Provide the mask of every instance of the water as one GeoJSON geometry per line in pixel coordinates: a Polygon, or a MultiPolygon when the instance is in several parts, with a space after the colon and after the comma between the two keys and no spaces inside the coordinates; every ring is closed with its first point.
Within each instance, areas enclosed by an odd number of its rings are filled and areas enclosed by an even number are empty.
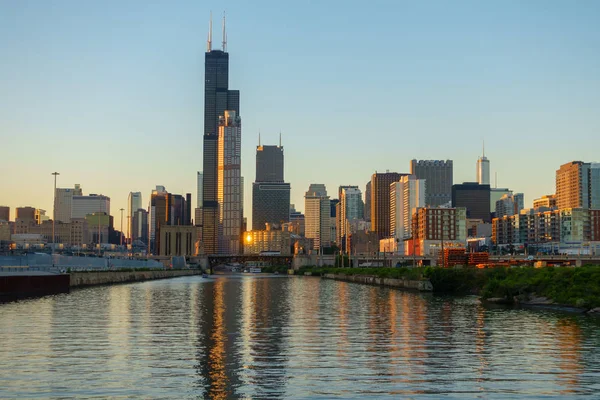
{"type": "Polygon", "coordinates": [[[307,277],[224,276],[213,279],[193,277],[85,289],[62,295],[0,305],[0,398],[309,398],[441,398],[568,398],[576,395],[600,398],[600,319],[545,310],[488,309],[480,305],[475,298],[440,297],[307,277]]]}

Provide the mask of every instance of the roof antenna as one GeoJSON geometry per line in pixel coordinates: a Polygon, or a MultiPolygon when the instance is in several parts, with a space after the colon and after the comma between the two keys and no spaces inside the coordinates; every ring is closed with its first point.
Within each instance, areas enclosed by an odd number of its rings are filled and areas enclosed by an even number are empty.
{"type": "Polygon", "coordinates": [[[485,158],[485,142],[483,139],[482,144],[482,158],[485,158]]]}
{"type": "Polygon", "coordinates": [[[222,48],[223,52],[226,52],[227,48],[227,42],[226,27],[225,12],[223,12],[222,32],[222,48]]]}
{"type": "Polygon", "coordinates": [[[212,12],[211,10],[210,15],[209,30],[208,34],[207,47],[207,52],[211,52],[212,50],[212,12]]]}
{"type": "Polygon", "coordinates": [[[259,133],[258,140],[259,138],[258,142],[259,148],[261,145],[261,135],[260,130],[259,128],[259,133]]]}
{"type": "Polygon", "coordinates": [[[281,132],[280,130],[279,137],[279,145],[280,149],[282,147],[281,132]]]}

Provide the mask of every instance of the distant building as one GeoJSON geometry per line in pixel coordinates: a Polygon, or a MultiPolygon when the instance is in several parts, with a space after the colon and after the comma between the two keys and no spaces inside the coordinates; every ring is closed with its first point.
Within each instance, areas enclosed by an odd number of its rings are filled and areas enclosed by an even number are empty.
{"type": "Polygon", "coordinates": [[[346,250],[346,243],[348,235],[351,233],[350,226],[351,221],[359,220],[363,219],[365,206],[362,200],[362,194],[358,186],[340,186],[339,191],[339,215],[337,215],[337,241],[340,247],[344,250],[346,250]]]}
{"type": "Polygon", "coordinates": [[[160,232],[160,245],[159,254],[162,256],[195,256],[196,227],[189,225],[166,225],[161,227],[160,232]]]}
{"type": "Polygon", "coordinates": [[[291,255],[292,251],[291,250],[292,245],[291,238],[291,234],[288,229],[288,224],[284,224],[281,229],[272,229],[271,225],[267,223],[264,230],[255,230],[244,232],[244,254],[259,254],[263,252],[276,253],[283,255],[291,255]]]}
{"type": "Polygon", "coordinates": [[[291,233],[304,237],[305,235],[305,215],[300,212],[296,210],[294,204],[290,204],[290,222],[289,229],[291,233]]]}
{"type": "Polygon", "coordinates": [[[30,221],[27,223],[20,223],[16,235],[40,235],[47,243],[60,243],[69,246],[75,246],[82,247],[90,242],[88,222],[84,219],[72,219],[70,223],[63,223],[59,221],[54,223],[55,239],[52,239],[53,225],[52,221],[48,220],[44,221],[40,224],[30,221]]]}
{"type": "Polygon", "coordinates": [[[76,195],[72,196],[72,200],[71,219],[83,219],[87,215],[95,213],[105,213],[110,215],[110,199],[108,196],[93,194],[86,196],[82,196],[76,195]]]}
{"type": "Polygon", "coordinates": [[[477,165],[476,176],[477,174],[477,182],[481,185],[490,185],[490,164],[489,160],[485,157],[485,153],[483,149],[482,156],[478,158],[477,165]]]}
{"type": "Polygon", "coordinates": [[[513,195],[513,191],[507,188],[490,188],[490,211],[491,213],[495,213],[496,209],[496,202],[506,195],[508,196],[512,196],[513,195]]]}
{"type": "MultiPolygon", "coordinates": [[[[196,206],[194,214],[194,225],[201,228],[203,225],[202,221],[203,221],[202,211],[203,197],[203,172],[197,172],[197,193],[196,206]]],[[[201,233],[202,229],[200,229],[199,234],[200,235],[199,239],[201,240],[201,233]]]]}
{"type": "Polygon", "coordinates": [[[534,199],[533,204],[533,208],[536,208],[545,207],[549,209],[554,209],[557,207],[556,196],[552,194],[553,195],[545,195],[540,198],[536,199],[534,199]]]}
{"type": "Polygon", "coordinates": [[[407,175],[393,172],[388,172],[384,173],[376,173],[372,175],[371,182],[371,230],[377,232],[379,239],[389,237],[390,235],[390,184],[399,181],[400,177],[407,175]]]}
{"type": "Polygon", "coordinates": [[[556,172],[556,200],[558,209],[571,208],[600,209],[600,164],[596,163],[587,163],[580,161],[574,161],[569,163],[561,165],[556,172]]]}
{"type": "Polygon", "coordinates": [[[40,224],[46,221],[51,219],[46,215],[46,211],[41,209],[37,209],[36,208],[34,217],[36,224],[40,224]]]}
{"type": "MultiPolygon", "coordinates": [[[[425,207],[425,199],[427,198],[426,183],[425,179],[418,179],[413,175],[408,175],[400,178],[400,182],[395,182],[390,185],[390,202],[391,236],[401,242],[412,236],[412,216],[416,211],[417,208],[425,207]]],[[[397,248],[403,250],[402,245],[397,248]]]]}
{"type": "Polygon", "coordinates": [[[500,218],[504,216],[509,216],[517,214],[524,208],[524,196],[521,192],[513,195],[511,194],[506,194],[500,199],[496,201],[495,208],[495,217],[500,218]]]}
{"type": "Polygon", "coordinates": [[[371,181],[368,181],[365,187],[364,213],[364,220],[368,222],[371,222],[371,181]]]}
{"type": "Polygon", "coordinates": [[[36,222],[35,221],[35,216],[36,210],[34,207],[26,206],[24,207],[17,207],[16,209],[16,213],[15,220],[28,221],[36,222]]]}
{"type": "Polygon", "coordinates": [[[425,207],[423,208],[418,208],[412,217],[412,239],[405,241],[405,254],[410,255],[414,254],[424,256],[437,256],[442,247],[449,248],[455,247],[462,248],[466,247],[467,233],[466,215],[467,211],[464,207],[448,208],[433,208],[425,207]]]}
{"type": "Polygon", "coordinates": [[[375,256],[379,249],[379,241],[377,233],[372,231],[362,231],[360,230],[349,235],[348,250],[349,254],[354,255],[366,255],[375,256]]]}
{"type": "Polygon", "coordinates": [[[330,202],[330,242],[332,243],[336,243],[337,239],[337,211],[339,207],[339,199],[331,199],[330,202]]]}
{"type": "MultiPolygon", "coordinates": [[[[240,241],[242,232],[243,212],[243,183],[241,175],[241,118],[235,110],[225,110],[223,116],[219,117],[218,132],[218,153],[217,195],[218,207],[217,254],[241,254],[242,250],[240,241]]],[[[208,237],[203,236],[206,247],[208,237]]],[[[211,249],[205,249],[208,253],[211,249]]],[[[204,221],[205,224],[210,221],[204,221]]]]}
{"type": "MultiPolygon", "coordinates": [[[[111,236],[113,235],[114,227],[114,221],[113,217],[105,212],[97,212],[86,215],[85,220],[87,224],[89,238],[91,243],[98,245],[111,243],[111,236]]],[[[76,219],[71,220],[75,221],[76,219]]]]}
{"type": "Polygon", "coordinates": [[[75,183],[74,188],[57,188],[55,194],[55,209],[53,217],[54,220],[66,223],[70,222],[72,215],[72,204],[73,196],[84,196],[80,185],[75,183]]]}
{"type": "Polygon", "coordinates": [[[8,220],[0,220],[0,241],[10,241],[11,239],[11,228],[10,224],[8,220]]]}
{"type": "Polygon", "coordinates": [[[412,159],[410,167],[410,174],[415,175],[417,179],[425,180],[426,192],[425,205],[431,207],[436,207],[450,203],[452,198],[453,172],[453,160],[416,160],[412,159]]]}
{"type": "Polygon", "coordinates": [[[331,215],[331,206],[329,197],[324,184],[311,184],[308,190],[305,194],[305,236],[313,241],[315,250],[319,251],[324,247],[329,247],[331,243],[330,233],[331,215]]]}
{"type": "Polygon", "coordinates": [[[10,207],[6,206],[0,206],[0,221],[10,221],[10,207]]]}
{"type": "Polygon", "coordinates": [[[452,190],[452,207],[465,207],[467,210],[467,217],[474,219],[481,219],[485,222],[491,222],[490,207],[490,186],[486,184],[481,184],[470,182],[464,182],[466,183],[453,185],[452,190]]]}
{"type": "Polygon", "coordinates": [[[130,231],[132,241],[141,241],[146,247],[148,244],[148,234],[149,230],[148,219],[148,211],[142,208],[138,208],[133,214],[131,220],[131,233],[130,231]]]}
{"type": "Polygon", "coordinates": [[[136,211],[143,208],[142,203],[142,196],[141,192],[130,192],[128,198],[128,215],[129,219],[128,224],[128,230],[127,235],[131,240],[133,228],[133,216],[136,211]]]}

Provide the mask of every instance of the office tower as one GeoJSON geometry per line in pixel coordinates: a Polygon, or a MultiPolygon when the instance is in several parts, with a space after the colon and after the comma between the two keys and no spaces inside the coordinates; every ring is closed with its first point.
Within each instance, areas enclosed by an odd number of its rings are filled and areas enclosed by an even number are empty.
{"type": "Polygon", "coordinates": [[[197,189],[196,204],[196,208],[200,208],[202,207],[203,197],[203,173],[199,171],[197,173],[197,189]]]}
{"type": "Polygon", "coordinates": [[[313,240],[313,248],[321,254],[322,248],[330,246],[331,203],[324,184],[311,184],[308,190],[305,194],[305,233],[306,237],[313,240]]]}
{"type": "Polygon", "coordinates": [[[507,188],[491,188],[490,191],[490,212],[495,213],[496,211],[496,207],[497,201],[504,197],[505,195],[507,196],[511,196],[513,195],[513,191],[507,188]]]}
{"type": "Polygon", "coordinates": [[[82,196],[76,195],[72,196],[72,200],[71,219],[82,219],[86,217],[86,215],[96,213],[105,213],[110,216],[110,198],[103,195],[91,194],[87,196],[82,196]]]}
{"type": "Polygon", "coordinates": [[[241,254],[240,242],[243,213],[243,184],[241,176],[241,118],[234,111],[226,110],[224,116],[220,117],[219,124],[218,153],[218,172],[217,176],[218,200],[218,245],[217,250],[218,254],[241,254]]]}
{"type": "Polygon", "coordinates": [[[556,204],[559,209],[571,208],[600,209],[600,164],[596,163],[587,163],[580,161],[574,161],[569,163],[561,165],[556,172],[556,204]]]}
{"type": "Polygon", "coordinates": [[[533,204],[533,208],[537,208],[544,207],[551,209],[555,209],[557,205],[556,202],[556,195],[552,194],[550,195],[545,195],[540,198],[536,199],[534,199],[533,204]]]}
{"type": "Polygon", "coordinates": [[[148,217],[149,233],[148,237],[149,243],[149,251],[154,254],[158,254],[158,250],[160,249],[160,228],[164,225],[170,225],[172,220],[173,208],[173,195],[167,192],[164,186],[157,185],[155,190],[152,191],[150,199],[149,213],[148,217]]]}
{"type": "MultiPolygon", "coordinates": [[[[426,190],[426,181],[423,179],[419,179],[414,175],[402,176],[398,182],[393,182],[390,186],[390,230],[391,236],[397,239],[401,242],[411,236],[412,215],[418,207],[425,207],[427,195],[426,190]]],[[[401,253],[404,246],[399,244],[398,248],[401,253]]]]}
{"type": "Polygon", "coordinates": [[[425,204],[430,207],[435,207],[445,205],[451,203],[453,179],[453,160],[418,160],[412,159],[410,166],[410,174],[415,175],[417,179],[425,179],[426,191],[426,195],[425,204]]]}
{"type": "Polygon", "coordinates": [[[67,223],[71,221],[72,216],[72,204],[73,196],[81,196],[83,195],[81,187],[79,184],[75,184],[73,189],[69,188],[57,188],[55,195],[55,215],[52,217],[58,222],[63,222],[67,223]]]}
{"type": "Polygon", "coordinates": [[[337,218],[337,212],[339,203],[339,199],[331,199],[330,202],[330,241],[331,243],[335,243],[337,239],[337,226],[336,222],[337,218]]]}
{"type": "Polygon", "coordinates": [[[364,213],[364,217],[365,221],[370,222],[371,222],[371,181],[368,181],[365,187],[364,213]]]}
{"type": "Polygon", "coordinates": [[[390,187],[391,183],[399,181],[400,177],[407,175],[393,172],[387,172],[385,173],[376,173],[372,175],[371,182],[371,231],[377,232],[379,238],[382,239],[390,236],[390,187]]]}
{"type": "Polygon", "coordinates": [[[362,200],[362,194],[358,186],[340,186],[339,191],[339,197],[340,203],[338,221],[338,243],[342,249],[346,249],[345,244],[348,240],[348,236],[352,233],[350,227],[352,222],[358,220],[362,220],[364,216],[364,204],[362,200]]]}
{"type": "Polygon", "coordinates": [[[485,150],[483,145],[482,156],[478,158],[477,165],[477,172],[476,170],[477,178],[477,182],[481,185],[490,185],[490,164],[489,160],[485,156],[485,150]]]}
{"type": "Polygon", "coordinates": [[[26,207],[17,207],[16,210],[15,220],[27,221],[31,221],[34,222],[35,220],[35,208],[28,206],[24,206],[26,207]]]}
{"type": "Polygon", "coordinates": [[[284,152],[280,142],[280,146],[270,145],[258,145],[256,153],[256,182],[284,182],[284,152]]]}
{"type": "Polygon", "coordinates": [[[205,254],[216,254],[218,250],[218,234],[219,218],[217,182],[218,178],[218,154],[219,118],[225,116],[225,109],[240,115],[240,96],[238,90],[229,90],[228,82],[229,64],[229,55],[226,51],[225,19],[223,19],[223,45],[221,50],[212,50],[212,19],[211,19],[205,59],[204,127],[203,148],[203,170],[202,235],[205,254]]]}
{"type": "Polygon", "coordinates": [[[256,179],[253,184],[252,201],[252,230],[257,231],[265,230],[265,224],[280,225],[289,221],[290,197],[290,184],[284,182],[284,154],[282,145],[276,146],[272,145],[264,146],[259,144],[256,151],[256,179]]]}
{"type": "Polygon", "coordinates": [[[198,231],[199,235],[199,239],[201,240],[202,228],[203,223],[202,222],[203,218],[202,214],[203,210],[202,206],[203,200],[203,172],[197,172],[197,198],[196,203],[197,207],[195,208],[194,219],[194,225],[201,228],[198,231]]]}
{"type": "Polygon", "coordinates": [[[491,222],[490,207],[490,186],[476,183],[477,182],[464,182],[466,183],[453,185],[452,190],[452,207],[465,207],[467,210],[467,218],[474,219],[481,219],[487,223],[491,222]]]}
{"type": "Polygon", "coordinates": [[[139,208],[133,212],[132,219],[131,241],[141,241],[146,247],[148,243],[148,234],[149,230],[148,221],[148,211],[142,208],[139,208]]]}
{"type": "Polygon", "coordinates": [[[128,224],[128,229],[127,234],[130,239],[132,238],[132,219],[134,214],[137,210],[142,208],[142,196],[141,192],[130,192],[128,198],[128,218],[129,216],[128,224]]]}
{"type": "Polygon", "coordinates": [[[10,221],[10,207],[6,206],[0,206],[0,221],[10,221]]]}
{"type": "Polygon", "coordinates": [[[511,194],[506,194],[500,199],[496,201],[495,206],[495,218],[501,218],[505,216],[510,216],[518,214],[524,207],[524,196],[521,192],[513,195],[511,194]]]}

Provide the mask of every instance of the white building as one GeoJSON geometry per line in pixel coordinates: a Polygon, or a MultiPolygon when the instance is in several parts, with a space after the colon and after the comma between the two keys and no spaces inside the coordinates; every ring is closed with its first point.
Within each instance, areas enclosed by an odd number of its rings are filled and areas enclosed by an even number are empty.
{"type": "Polygon", "coordinates": [[[218,254],[241,254],[240,240],[242,231],[243,207],[243,193],[242,189],[243,181],[241,175],[241,118],[233,111],[225,111],[223,116],[219,117],[217,189],[217,198],[219,206],[218,247],[218,254]]]}
{"type": "Polygon", "coordinates": [[[110,198],[103,195],[91,194],[87,196],[73,196],[72,198],[71,219],[84,219],[88,215],[99,212],[103,212],[110,216],[110,198]]]}
{"type": "Polygon", "coordinates": [[[478,158],[477,165],[477,182],[480,184],[490,184],[490,164],[489,160],[485,156],[484,148],[483,151],[482,156],[478,158]]]}
{"type": "Polygon", "coordinates": [[[400,178],[400,182],[395,182],[390,185],[390,231],[392,236],[402,242],[406,239],[410,238],[412,233],[412,217],[418,207],[425,207],[426,203],[426,183],[424,179],[417,179],[415,175],[408,175],[400,178]]]}
{"type": "Polygon", "coordinates": [[[69,188],[57,188],[55,195],[55,211],[53,217],[55,221],[67,223],[71,222],[73,196],[82,196],[82,190],[79,184],[75,184],[73,189],[69,188]]]}
{"type": "Polygon", "coordinates": [[[331,222],[330,213],[330,200],[324,184],[311,184],[308,190],[305,194],[305,236],[313,241],[313,248],[320,252],[320,248],[330,246],[330,226],[331,222]]]}

